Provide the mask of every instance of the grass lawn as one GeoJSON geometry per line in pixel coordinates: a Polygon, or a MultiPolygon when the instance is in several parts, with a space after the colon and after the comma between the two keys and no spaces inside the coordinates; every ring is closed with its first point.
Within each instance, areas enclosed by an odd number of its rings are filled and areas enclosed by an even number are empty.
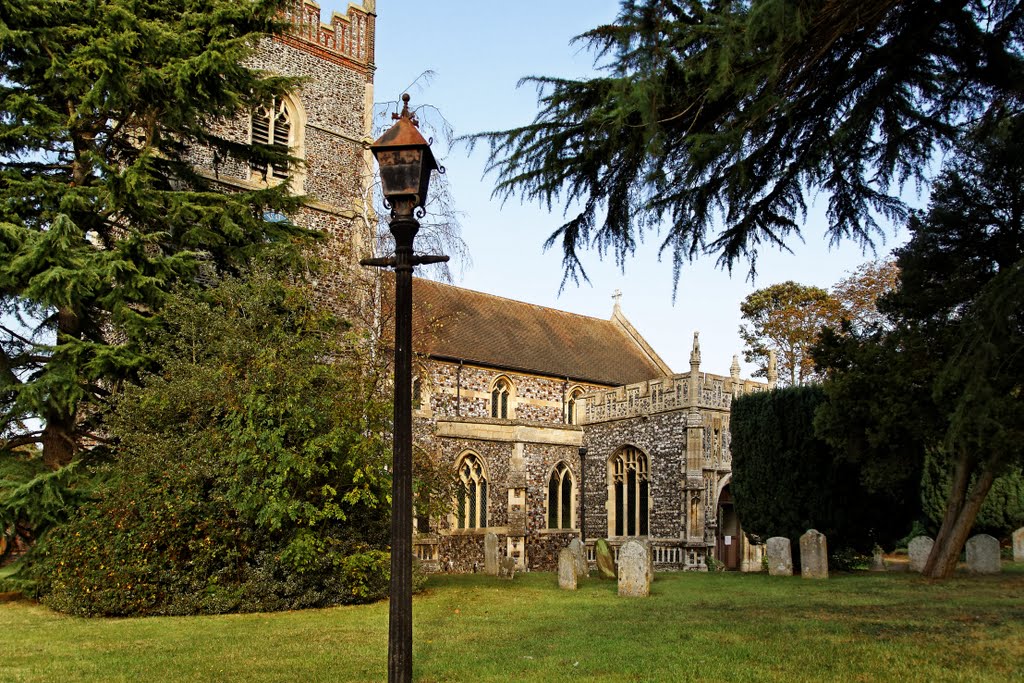
{"type": "MultiPolygon", "coordinates": [[[[1004,574],[993,577],[963,577],[937,584],[909,574],[842,574],[825,581],[737,574],[658,574],[650,598],[617,598],[614,582],[588,579],[577,592],[559,591],[554,573],[519,574],[512,583],[481,576],[432,576],[427,591],[414,599],[414,673],[417,681],[795,681],[997,681],[1024,680],[1024,566],[1004,563],[1004,574]]],[[[0,681],[377,681],[386,678],[387,604],[282,613],[180,618],[85,619],[62,616],[25,600],[0,603],[3,654],[0,660],[0,681]]]]}

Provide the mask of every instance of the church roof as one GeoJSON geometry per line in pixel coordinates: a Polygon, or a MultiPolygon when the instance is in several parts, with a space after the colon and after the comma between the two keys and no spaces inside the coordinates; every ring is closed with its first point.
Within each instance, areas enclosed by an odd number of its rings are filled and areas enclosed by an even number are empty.
{"type": "Polygon", "coordinates": [[[670,370],[617,310],[609,321],[522,302],[422,279],[415,278],[414,283],[414,351],[431,357],[609,385],[623,385],[671,374],[670,370]]]}

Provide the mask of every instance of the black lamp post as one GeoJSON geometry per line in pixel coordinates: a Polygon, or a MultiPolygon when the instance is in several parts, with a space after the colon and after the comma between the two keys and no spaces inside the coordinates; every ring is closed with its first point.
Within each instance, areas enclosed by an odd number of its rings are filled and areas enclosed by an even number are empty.
{"type": "Polygon", "coordinates": [[[416,120],[408,108],[409,96],[404,94],[402,114],[392,116],[398,121],[370,147],[379,164],[385,204],[391,208],[390,228],[395,240],[394,257],[365,259],[360,262],[364,266],[393,267],[395,271],[394,400],[390,601],[389,606],[388,678],[391,683],[406,683],[412,680],[412,417],[411,392],[412,356],[411,350],[412,304],[412,272],[415,265],[448,261],[448,256],[414,256],[413,241],[419,227],[417,218],[423,215],[431,171],[439,168],[427,142],[418,130],[416,120]]]}

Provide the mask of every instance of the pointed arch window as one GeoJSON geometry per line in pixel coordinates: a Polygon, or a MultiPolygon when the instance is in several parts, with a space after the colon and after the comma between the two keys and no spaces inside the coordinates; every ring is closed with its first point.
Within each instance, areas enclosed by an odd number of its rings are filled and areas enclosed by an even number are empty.
{"type": "Polygon", "coordinates": [[[571,472],[564,462],[559,462],[553,470],[549,479],[548,490],[548,529],[574,529],[574,490],[571,472]]]}
{"type": "Polygon", "coordinates": [[[413,410],[421,410],[423,407],[423,383],[421,377],[415,377],[412,381],[412,394],[411,401],[413,410]]]}
{"type": "Polygon", "coordinates": [[[487,480],[482,461],[475,453],[467,453],[460,462],[458,469],[458,478],[456,484],[456,516],[457,528],[462,529],[483,528],[487,526],[487,480]]]}
{"type": "MultiPolygon", "coordinates": [[[[254,110],[251,114],[251,144],[268,146],[288,155],[297,147],[295,137],[297,133],[296,114],[293,107],[286,98],[275,97],[267,104],[254,110]]],[[[268,170],[267,165],[254,160],[251,165],[252,170],[262,175],[267,179],[282,180],[288,179],[290,171],[289,164],[271,164],[268,170]]]]}
{"type": "Polygon", "coordinates": [[[609,488],[610,506],[609,532],[616,536],[646,536],[649,532],[649,481],[647,456],[634,447],[625,447],[618,452],[609,463],[609,488]]]}
{"type": "Polygon", "coordinates": [[[511,383],[505,378],[499,378],[494,385],[491,394],[491,418],[509,419],[510,415],[510,399],[512,387],[511,383]]]}
{"type": "Polygon", "coordinates": [[[565,418],[566,424],[578,424],[578,417],[577,410],[580,402],[579,399],[583,396],[584,392],[582,388],[576,387],[569,394],[566,404],[566,414],[565,418]]]}

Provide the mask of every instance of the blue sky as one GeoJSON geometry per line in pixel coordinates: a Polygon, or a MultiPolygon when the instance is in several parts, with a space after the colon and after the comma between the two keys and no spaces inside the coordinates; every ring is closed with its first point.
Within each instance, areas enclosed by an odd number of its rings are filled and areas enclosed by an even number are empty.
{"type": "MultiPolygon", "coordinates": [[[[592,283],[570,284],[559,294],[562,273],[560,252],[543,252],[544,239],[562,223],[562,211],[511,200],[503,204],[491,198],[494,177],[482,177],[488,150],[479,147],[470,155],[463,146],[446,152],[435,145],[435,153],[442,156],[458,209],[464,213],[461,226],[474,263],[454,284],[524,301],[602,318],[611,315],[613,291],[622,290],[622,311],[675,372],[687,371],[693,331],[700,330],[704,371],[727,374],[732,356],[741,352],[739,302],[753,290],[787,279],[827,287],[873,256],[851,242],[829,249],[821,212],[812,207],[803,230],[804,243],[791,239],[792,254],[766,250],[759,255],[757,281],[750,283],[746,264],[740,264],[732,275],[716,268],[713,256],[683,267],[674,304],[672,300],[672,267],[669,255],[658,261],[659,235],[651,234],[621,271],[608,256],[602,261],[596,252],[587,252],[583,259],[592,283]]],[[[377,0],[375,100],[396,100],[423,71],[434,71],[434,78],[409,90],[413,104],[434,104],[460,135],[527,124],[536,113],[536,95],[532,87],[516,88],[517,80],[528,75],[582,76],[592,72],[592,56],[569,43],[575,35],[616,18],[618,0],[550,0],[545,3],[508,3],[483,0],[377,0]]],[[[890,229],[884,244],[877,243],[878,255],[885,255],[904,238],[890,229]]],[[[347,3],[322,0],[323,20],[328,21],[332,10],[344,11],[347,3]]],[[[745,378],[754,370],[741,360],[745,378]]]]}

